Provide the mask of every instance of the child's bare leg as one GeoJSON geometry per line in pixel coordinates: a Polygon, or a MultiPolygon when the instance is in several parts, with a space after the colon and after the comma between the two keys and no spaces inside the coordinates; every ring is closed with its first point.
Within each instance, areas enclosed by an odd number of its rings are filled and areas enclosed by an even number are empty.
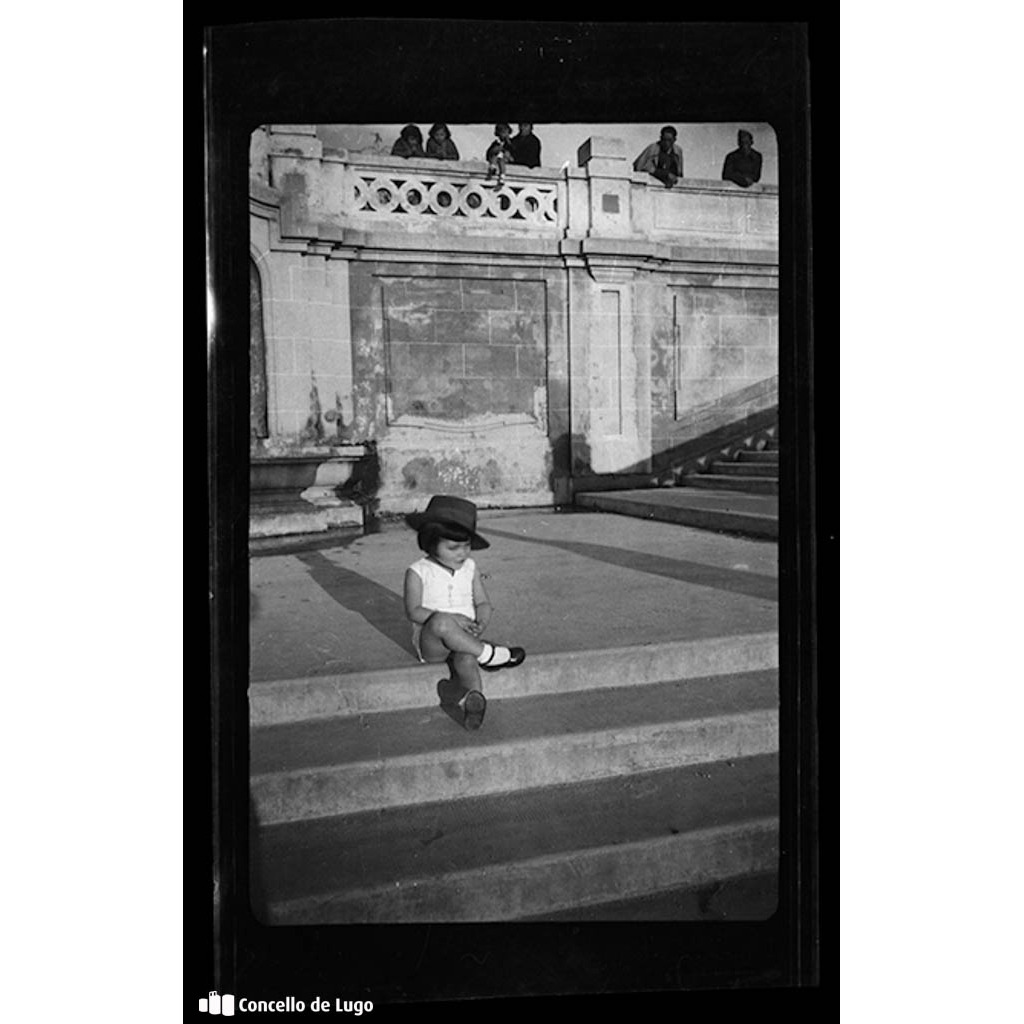
{"type": "Polygon", "coordinates": [[[420,636],[420,649],[425,662],[437,663],[451,659],[452,670],[459,680],[472,688],[479,688],[479,670],[482,663],[489,671],[506,665],[515,666],[523,660],[525,653],[521,648],[509,648],[483,642],[465,630],[456,616],[443,612],[436,612],[424,623],[420,636]]]}
{"type": "Polygon", "coordinates": [[[420,647],[425,660],[432,662],[446,661],[450,653],[465,653],[477,658],[484,650],[484,643],[467,632],[453,615],[443,612],[435,612],[423,625],[420,637],[420,647]]]}
{"type": "Polygon", "coordinates": [[[475,655],[462,652],[452,652],[449,661],[453,678],[466,690],[482,690],[481,674],[478,661],[475,655]]]}

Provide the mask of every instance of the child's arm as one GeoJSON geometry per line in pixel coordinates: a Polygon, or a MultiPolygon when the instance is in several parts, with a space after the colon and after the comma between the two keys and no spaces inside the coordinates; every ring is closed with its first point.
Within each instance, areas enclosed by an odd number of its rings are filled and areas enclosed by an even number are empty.
{"type": "Polygon", "coordinates": [[[423,625],[434,611],[422,606],[422,580],[410,567],[405,574],[404,589],[404,602],[406,616],[414,623],[423,625]]]}
{"type": "Polygon", "coordinates": [[[483,584],[481,575],[478,570],[473,576],[473,596],[476,618],[476,629],[469,630],[479,636],[484,632],[493,614],[493,608],[483,584]]]}

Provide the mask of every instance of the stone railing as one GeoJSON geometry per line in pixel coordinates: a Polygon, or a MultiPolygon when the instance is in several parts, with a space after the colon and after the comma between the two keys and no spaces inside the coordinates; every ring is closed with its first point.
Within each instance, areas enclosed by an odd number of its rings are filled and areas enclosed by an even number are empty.
{"type": "MultiPolygon", "coordinates": [[[[778,188],[768,185],[744,189],[727,182],[685,178],[668,190],[649,175],[636,173],[620,139],[591,136],[579,149],[576,167],[527,168],[508,165],[501,188],[488,176],[485,161],[449,161],[324,150],[313,126],[272,126],[266,141],[265,178],[271,189],[289,198],[289,216],[301,235],[305,225],[324,225],[372,232],[422,234],[433,232],[542,239],[604,239],[639,244],[775,252],[778,242],[778,188]]],[[[329,228],[318,237],[329,238],[329,228]]]]}
{"type": "Polygon", "coordinates": [[[500,188],[486,178],[486,165],[469,167],[427,160],[401,160],[398,166],[380,166],[376,160],[371,165],[353,159],[346,167],[343,208],[348,215],[453,218],[474,221],[557,227],[559,223],[558,181],[532,180],[510,173],[500,188]]]}
{"type": "Polygon", "coordinates": [[[371,230],[377,228],[419,231],[429,230],[502,229],[554,236],[564,227],[565,176],[560,170],[550,169],[509,168],[501,187],[487,177],[487,164],[481,161],[445,161],[360,154],[337,156],[331,154],[323,156],[319,203],[328,218],[371,230]]]}

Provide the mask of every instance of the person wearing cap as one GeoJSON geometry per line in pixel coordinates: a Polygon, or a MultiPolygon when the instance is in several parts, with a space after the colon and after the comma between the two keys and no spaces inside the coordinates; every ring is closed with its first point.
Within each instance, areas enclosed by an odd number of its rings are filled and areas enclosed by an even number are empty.
{"type": "Polygon", "coordinates": [[[460,709],[465,727],[471,729],[480,728],[487,704],[482,692],[480,670],[491,671],[518,666],[526,658],[524,649],[494,644],[481,638],[494,612],[471,552],[489,548],[489,543],[476,530],[477,508],[472,502],[455,496],[434,495],[423,512],[410,513],[405,520],[416,531],[418,545],[425,555],[406,570],[404,585],[405,613],[413,624],[413,645],[421,662],[433,664],[448,663],[452,678],[440,680],[436,687],[443,707],[460,709]]]}
{"type": "Polygon", "coordinates": [[[746,188],[759,181],[762,167],[762,157],[760,153],[753,149],[753,136],[749,131],[740,130],[737,137],[738,148],[726,155],[721,176],[723,180],[731,181],[740,186],[746,188]]]}
{"type": "Polygon", "coordinates": [[[680,146],[676,143],[677,131],[673,126],[664,126],[661,130],[658,142],[652,143],[641,152],[634,162],[634,171],[651,174],[670,188],[683,176],[683,154],[680,146]]]}

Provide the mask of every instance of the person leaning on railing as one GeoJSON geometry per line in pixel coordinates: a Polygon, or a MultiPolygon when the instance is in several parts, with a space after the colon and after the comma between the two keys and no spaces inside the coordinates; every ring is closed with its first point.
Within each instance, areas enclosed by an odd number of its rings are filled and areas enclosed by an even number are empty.
{"type": "Polygon", "coordinates": [[[430,129],[426,147],[426,157],[444,160],[459,160],[460,156],[447,125],[443,123],[435,123],[430,129]]]}
{"type": "Polygon", "coordinates": [[[673,126],[666,126],[661,129],[659,141],[648,145],[634,161],[634,170],[652,175],[670,188],[683,176],[683,156],[681,148],[676,144],[677,132],[673,126]]]}
{"type": "Polygon", "coordinates": [[[753,137],[751,133],[745,130],[739,130],[737,140],[740,147],[726,155],[721,176],[723,180],[731,181],[740,186],[746,188],[759,181],[762,168],[762,157],[760,153],[753,149],[753,137]]]}
{"type": "Polygon", "coordinates": [[[418,157],[425,158],[426,154],[423,148],[423,140],[421,130],[415,124],[409,124],[402,128],[400,135],[392,147],[391,155],[406,158],[418,157]]]}

